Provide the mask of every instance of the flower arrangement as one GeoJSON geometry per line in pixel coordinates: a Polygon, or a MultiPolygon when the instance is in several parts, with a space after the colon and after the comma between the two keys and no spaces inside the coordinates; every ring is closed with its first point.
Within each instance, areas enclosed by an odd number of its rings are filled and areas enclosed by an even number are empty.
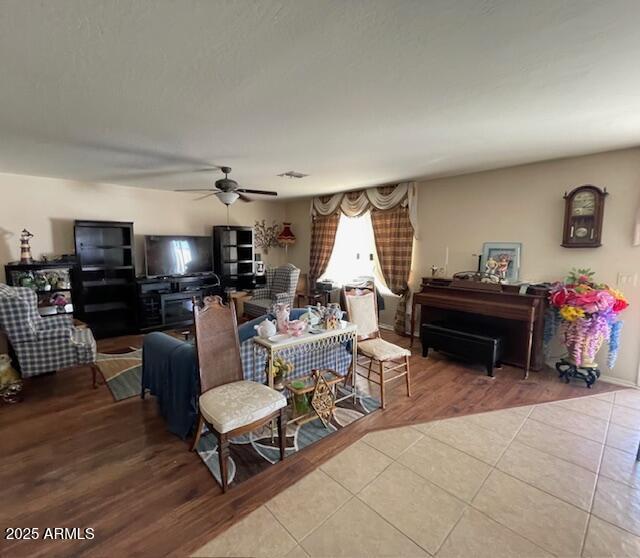
{"type": "Polygon", "coordinates": [[[559,328],[563,330],[565,342],[570,355],[577,365],[591,364],[604,341],[608,343],[609,348],[607,364],[611,369],[614,365],[618,354],[620,333],[623,322],[619,318],[619,314],[628,307],[628,302],[620,291],[611,288],[604,284],[599,284],[594,281],[594,273],[588,269],[573,269],[564,282],[555,283],[549,294],[551,310],[545,333],[546,340],[553,336],[559,328]]]}

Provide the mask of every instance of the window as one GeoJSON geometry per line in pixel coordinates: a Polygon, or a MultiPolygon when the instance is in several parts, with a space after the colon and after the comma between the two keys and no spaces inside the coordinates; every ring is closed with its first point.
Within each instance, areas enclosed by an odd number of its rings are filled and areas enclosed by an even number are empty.
{"type": "Polygon", "coordinates": [[[341,214],[333,250],[326,270],[320,279],[330,280],[339,286],[346,284],[365,277],[373,277],[377,288],[382,294],[392,294],[388,288],[381,273],[376,248],[370,213],[367,212],[357,217],[351,217],[341,214]]]}

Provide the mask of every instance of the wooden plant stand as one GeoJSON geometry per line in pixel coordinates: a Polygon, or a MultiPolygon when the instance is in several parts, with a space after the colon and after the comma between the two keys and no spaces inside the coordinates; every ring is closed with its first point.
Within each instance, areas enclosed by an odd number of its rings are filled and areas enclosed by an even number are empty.
{"type": "MultiPolygon", "coordinates": [[[[346,376],[342,376],[333,370],[329,369],[323,369],[321,370],[315,370],[309,375],[301,377],[285,383],[285,387],[292,395],[292,417],[289,422],[294,423],[303,424],[316,419],[318,415],[311,405],[311,400],[308,401],[310,409],[307,413],[299,413],[296,403],[296,397],[305,397],[309,398],[309,394],[313,394],[318,384],[318,379],[317,375],[320,374],[328,386],[334,391],[337,384],[345,381],[346,376]],[[301,382],[305,383],[303,387],[296,387],[292,384],[300,384],[301,382]]],[[[335,408],[335,396],[332,403],[332,412],[335,408]]]]}
{"type": "Polygon", "coordinates": [[[565,383],[569,383],[572,377],[584,380],[588,388],[591,388],[601,374],[597,364],[577,365],[573,360],[567,359],[563,359],[558,361],[555,366],[560,378],[565,380],[565,383]]]}

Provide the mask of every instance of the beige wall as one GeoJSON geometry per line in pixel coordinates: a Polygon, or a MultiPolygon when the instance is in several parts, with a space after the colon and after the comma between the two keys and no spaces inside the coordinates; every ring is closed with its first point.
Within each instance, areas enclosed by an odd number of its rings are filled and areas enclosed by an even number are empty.
{"type": "MultiPolygon", "coordinates": [[[[7,174],[0,174],[0,280],[4,280],[4,263],[19,258],[19,238],[21,229],[26,228],[34,234],[31,244],[34,257],[74,252],[73,221],[79,219],[133,221],[136,238],[137,258],[136,267],[139,274],[144,272],[143,261],[142,236],[146,234],[172,234],[211,235],[211,225],[226,225],[226,209],[216,198],[195,202],[192,196],[173,192],[109,185],[85,183],[66,180],[7,174]]],[[[230,225],[252,225],[259,219],[283,221],[286,204],[275,202],[237,203],[230,207],[230,225]]],[[[270,264],[277,265],[285,261],[284,249],[276,248],[263,258],[270,264]]]]}
{"type": "MultiPolygon", "coordinates": [[[[640,148],[421,182],[419,189],[420,240],[415,243],[411,285],[416,290],[432,264],[443,265],[445,248],[449,247],[449,273],[465,269],[475,269],[476,257],[485,241],[523,242],[521,280],[539,281],[561,279],[571,267],[591,267],[601,280],[616,286],[618,274],[640,274],[640,249],[630,245],[635,211],[640,200],[640,148]],[[610,194],[606,202],[602,248],[596,249],[565,249],[560,246],[564,203],[562,196],[566,190],[585,183],[606,187],[610,194]]],[[[134,220],[136,234],[209,234],[211,225],[226,223],[225,208],[214,199],[196,203],[186,194],[16,175],[0,174],[0,265],[19,256],[19,232],[25,227],[35,234],[32,244],[35,256],[73,252],[73,219],[134,220]]],[[[288,260],[307,272],[308,266],[310,233],[309,198],[286,202],[237,203],[231,207],[230,224],[253,224],[256,219],[290,220],[298,241],[286,255],[283,249],[273,249],[265,259],[274,266],[288,260]]],[[[637,286],[625,285],[624,290],[633,306],[626,312],[619,362],[614,371],[604,371],[624,381],[637,383],[640,354],[640,278],[637,286]]],[[[382,323],[393,323],[393,300],[389,298],[387,311],[381,316],[382,323]]],[[[138,266],[142,252],[138,248],[138,266]]]]}
{"type": "MultiPolygon", "coordinates": [[[[413,289],[419,289],[421,277],[429,274],[431,265],[443,265],[446,246],[450,247],[448,273],[477,268],[475,254],[480,252],[484,241],[522,242],[521,279],[527,281],[551,281],[563,278],[572,267],[589,267],[595,271],[599,280],[616,285],[619,273],[640,275],[640,247],[633,247],[631,243],[634,215],[640,200],[640,148],[509,168],[500,170],[421,182],[419,188],[420,240],[415,243],[411,284],[413,289]],[[610,194],[606,200],[602,247],[595,249],[567,249],[560,246],[562,230],[565,191],[586,183],[606,187],[610,194]]],[[[637,286],[625,285],[623,289],[632,304],[624,316],[625,323],[619,360],[615,370],[603,372],[624,381],[637,383],[640,355],[640,276],[637,286]]],[[[298,200],[287,205],[287,212],[301,241],[296,247],[292,261],[300,266],[308,266],[308,236],[300,233],[308,228],[309,200],[298,200]]],[[[392,324],[393,300],[387,300],[388,310],[380,319],[392,324]]]]}

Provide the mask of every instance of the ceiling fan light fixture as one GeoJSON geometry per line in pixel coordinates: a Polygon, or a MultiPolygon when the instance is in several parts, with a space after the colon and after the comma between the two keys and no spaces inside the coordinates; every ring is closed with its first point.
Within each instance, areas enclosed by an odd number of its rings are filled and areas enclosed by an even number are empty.
{"type": "Polygon", "coordinates": [[[239,194],[233,191],[226,192],[222,191],[215,193],[216,197],[224,204],[228,206],[232,205],[239,198],[239,194]]]}

